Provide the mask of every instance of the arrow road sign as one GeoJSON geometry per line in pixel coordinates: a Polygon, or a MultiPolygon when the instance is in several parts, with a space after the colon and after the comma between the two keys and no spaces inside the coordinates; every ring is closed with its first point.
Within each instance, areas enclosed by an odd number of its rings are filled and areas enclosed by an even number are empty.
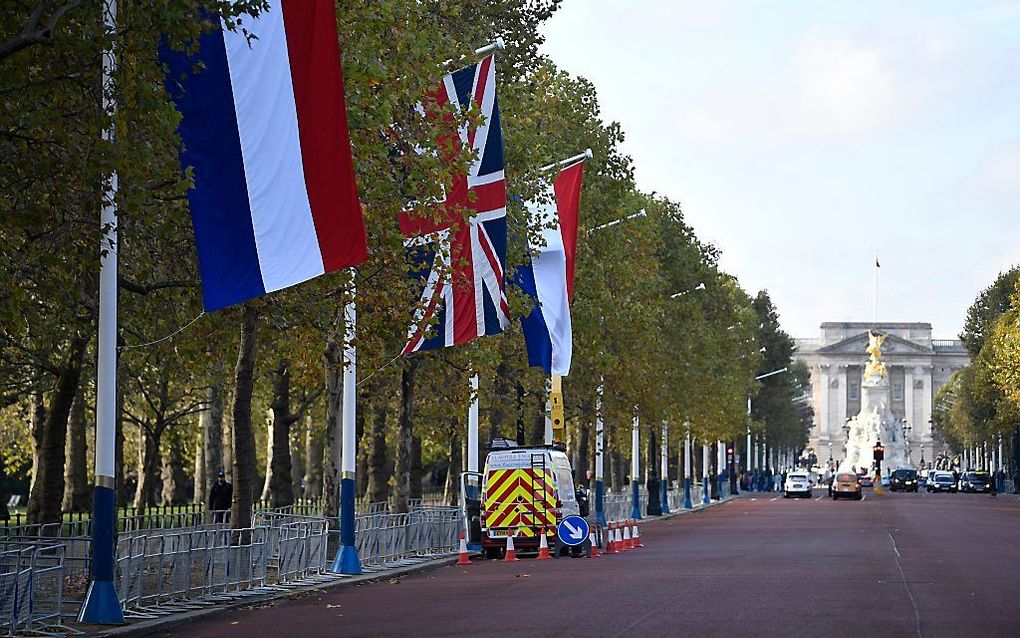
{"type": "Polygon", "coordinates": [[[588,539],[590,531],[589,525],[585,519],[579,516],[572,515],[563,519],[557,527],[557,531],[560,542],[569,546],[576,546],[581,544],[588,539]]]}

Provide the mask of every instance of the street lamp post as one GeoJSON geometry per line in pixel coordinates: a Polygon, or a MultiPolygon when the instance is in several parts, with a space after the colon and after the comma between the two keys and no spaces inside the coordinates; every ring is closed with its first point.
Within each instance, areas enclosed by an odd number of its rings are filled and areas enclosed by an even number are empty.
{"type": "Polygon", "coordinates": [[[691,463],[691,441],[690,422],[685,423],[686,430],[685,434],[684,447],[684,509],[693,509],[691,497],[691,482],[692,478],[691,463]]]}
{"type": "MultiPolygon", "coordinates": [[[[752,451],[751,446],[751,402],[751,396],[749,393],[747,403],[747,415],[748,419],[747,432],[747,454],[751,455],[752,451]]],[[[753,455],[747,464],[748,471],[757,470],[758,458],[757,440],[754,447],[753,455]]],[[[789,371],[787,367],[781,368],[755,377],[753,381],[758,381],[765,378],[789,371]]],[[[752,476],[751,490],[754,491],[756,488],[757,471],[752,476]]],[[[764,436],[762,436],[762,445],[763,457],[765,448],[764,436]]]]}
{"type": "Polygon", "coordinates": [[[640,426],[639,417],[635,411],[632,424],[632,463],[631,472],[632,494],[632,507],[631,518],[636,519],[640,519],[641,515],[639,485],[640,463],[640,447],[639,434],[640,426]]]}

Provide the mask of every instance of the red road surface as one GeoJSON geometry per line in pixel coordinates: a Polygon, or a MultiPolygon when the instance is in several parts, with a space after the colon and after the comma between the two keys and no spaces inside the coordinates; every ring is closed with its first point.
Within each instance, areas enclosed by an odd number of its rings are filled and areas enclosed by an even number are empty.
{"type": "Polygon", "coordinates": [[[555,561],[481,562],[466,568],[450,567],[400,580],[314,593],[301,600],[278,602],[273,607],[235,610],[208,621],[186,625],[162,634],[177,636],[289,636],[414,635],[546,635],[839,636],[1020,636],[1020,503],[1013,497],[960,494],[887,494],[878,498],[870,493],[863,502],[748,497],[710,510],[642,526],[644,548],[595,560],[561,559],[555,561]]]}

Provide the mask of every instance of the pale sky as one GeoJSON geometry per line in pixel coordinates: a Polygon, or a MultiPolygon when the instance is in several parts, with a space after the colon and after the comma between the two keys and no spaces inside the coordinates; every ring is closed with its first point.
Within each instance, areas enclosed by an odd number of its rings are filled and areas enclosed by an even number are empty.
{"type": "Polygon", "coordinates": [[[880,257],[878,320],[931,322],[936,337],[955,337],[976,294],[1006,268],[1020,262],[1020,1],[832,0],[568,0],[546,25],[544,51],[562,68],[595,84],[605,119],[619,121],[627,136],[623,150],[633,157],[638,187],[677,199],[698,236],[722,249],[722,265],[751,293],[766,287],[778,307],[784,328],[795,337],[815,337],[821,321],[872,320],[873,258],[880,257]]]}

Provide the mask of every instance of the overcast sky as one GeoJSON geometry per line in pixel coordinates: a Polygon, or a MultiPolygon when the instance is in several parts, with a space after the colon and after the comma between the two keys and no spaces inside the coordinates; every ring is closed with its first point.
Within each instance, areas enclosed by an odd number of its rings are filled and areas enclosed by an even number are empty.
{"type": "Polygon", "coordinates": [[[722,249],[722,264],[750,293],[766,287],[779,309],[784,328],[795,337],[814,337],[821,322],[872,319],[872,277],[876,249],[880,260],[878,320],[931,322],[936,336],[953,338],[961,329],[967,306],[1000,271],[1020,261],[1020,1],[1000,2],[922,0],[770,1],[676,0],[567,0],[546,26],[544,51],[563,69],[591,80],[597,87],[605,119],[619,121],[628,136],[623,149],[634,158],[638,187],[679,200],[698,236],[722,249]]]}

